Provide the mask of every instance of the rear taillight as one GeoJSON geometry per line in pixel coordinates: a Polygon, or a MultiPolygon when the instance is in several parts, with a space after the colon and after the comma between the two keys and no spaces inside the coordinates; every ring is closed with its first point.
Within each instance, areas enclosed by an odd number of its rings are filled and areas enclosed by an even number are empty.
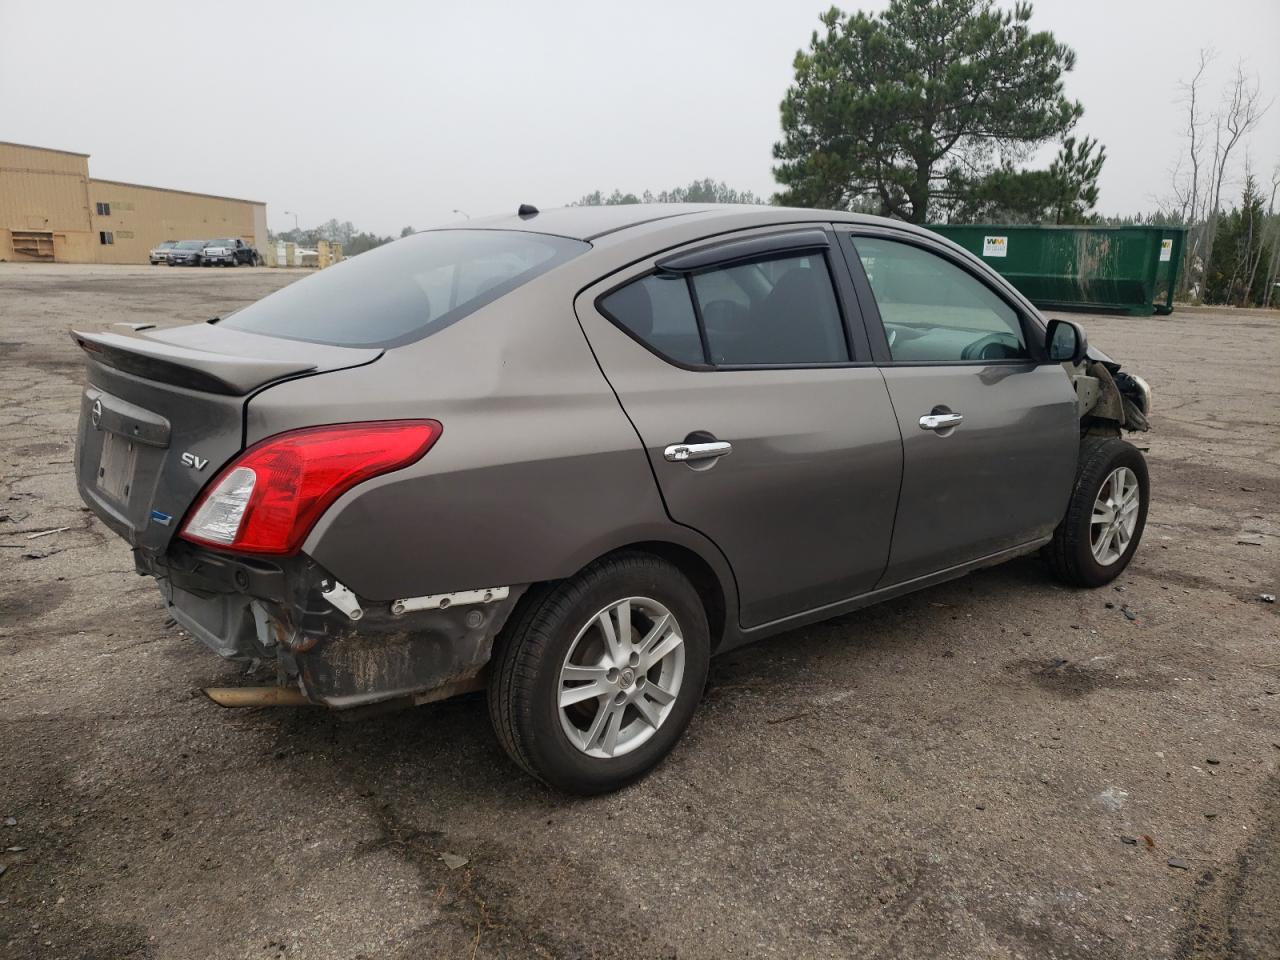
{"type": "Polygon", "coordinates": [[[213,479],[190,513],[179,535],[189,541],[230,550],[266,554],[290,554],[296,552],[319,517],[344,493],[363,481],[413,464],[427,452],[442,433],[442,425],[433,419],[333,425],[302,429],[270,437],[245,450],[213,479]]]}

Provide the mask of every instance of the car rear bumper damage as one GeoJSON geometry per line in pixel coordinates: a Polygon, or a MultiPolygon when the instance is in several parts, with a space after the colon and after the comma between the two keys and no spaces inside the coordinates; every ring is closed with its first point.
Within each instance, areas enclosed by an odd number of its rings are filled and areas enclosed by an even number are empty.
{"type": "Polygon", "coordinates": [[[178,543],[161,558],[140,549],[133,552],[138,573],[156,578],[169,614],[195,638],[224,658],[249,663],[275,663],[278,687],[299,691],[308,702],[341,709],[391,701],[422,703],[479,688],[494,642],[524,587],[498,587],[377,603],[357,597],[306,556],[262,559],[227,555],[178,543]]]}

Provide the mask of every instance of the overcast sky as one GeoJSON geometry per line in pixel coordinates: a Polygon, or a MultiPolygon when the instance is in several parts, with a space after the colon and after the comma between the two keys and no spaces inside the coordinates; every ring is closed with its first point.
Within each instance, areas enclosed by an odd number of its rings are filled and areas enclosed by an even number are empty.
{"type": "MultiPolygon", "coordinates": [[[[476,215],[515,209],[520,202],[559,206],[593,190],[660,191],[706,176],[767,196],[775,190],[770,149],[780,132],[778,105],[791,79],[793,53],[808,42],[823,0],[658,0],[626,4],[569,0],[446,3],[334,2],[125,3],[0,1],[0,139],[90,153],[92,176],[265,200],[272,229],[292,227],[294,210],[305,227],[334,217],[383,234],[455,220],[454,208],[476,215]]],[[[1111,214],[1150,209],[1168,192],[1168,176],[1181,144],[1177,80],[1191,76],[1198,48],[1211,45],[1219,54],[1208,85],[1215,99],[1237,60],[1244,60],[1270,96],[1280,96],[1280,0],[1037,0],[1032,23],[1073,46],[1079,57],[1066,89],[1086,107],[1079,131],[1099,138],[1108,148],[1099,208],[1111,214]]],[[[1280,101],[1249,145],[1256,166],[1266,179],[1280,157],[1280,101]]]]}

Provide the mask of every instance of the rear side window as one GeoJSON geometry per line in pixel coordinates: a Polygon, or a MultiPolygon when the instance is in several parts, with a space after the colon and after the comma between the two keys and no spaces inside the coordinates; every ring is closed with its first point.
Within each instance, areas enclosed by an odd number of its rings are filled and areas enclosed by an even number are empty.
{"type": "Polygon", "coordinates": [[[704,353],[686,279],[683,275],[667,274],[654,274],[623,287],[603,299],[600,304],[603,311],[638,339],[661,354],[686,365],[705,364],[704,353]]]}
{"type": "Polygon", "coordinates": [[[602,298],[600,308],[609,317],[656,352],[680,364],[727,366],[782,365],[847,362],[850,358],[843,326],[825,256],[808,253],[716,268],[689,275],[656,273],[631,283],[602,298]]]}
{"type": "Polygon", "coordinates": [[[906,243],[870,237],[854,237],[854,243],[879,308],[892,360],[899,363],[928,362],[975,362],[1024,359],[1030,357],[1017,312],[987,286],[962,268],[939,256],[906,243]]]}
{"type": "Polygon", "coordinates": [[[418,233],[359,255],[280,290],[220,321],[226,327],[278,337],[343,346],[393,346],[429,335],[591,248],[587,243],[567,238],[515,231],[443,230],[418,233]]]}
{"type": "Polygon", "coordinates": [[[692,283],[706,335],[711,362],[718,365],[759,365],[845,362],[850,360],[831,279],[823,256],[813,254],[728,267],[693,276],[692,283]]]}

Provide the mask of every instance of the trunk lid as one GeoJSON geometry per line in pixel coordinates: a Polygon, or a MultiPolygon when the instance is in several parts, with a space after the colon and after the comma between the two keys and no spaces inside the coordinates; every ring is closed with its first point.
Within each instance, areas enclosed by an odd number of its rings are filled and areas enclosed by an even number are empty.
{"type": "Polygon", "coordinates": [[[298,377],[320,374],[375,361],[384,351],[324,345],[247,333],[211,323],[161,329],[124,323],[98,332],[71,331],[87,360],[87,384],[82,396],[75,460],[77,483],[83,500],[109,526],[136,547],[156,554],[164,552],[191,504],[211,478],[244,446],[244,408],[251,396],[270,385],[298,377]]]}

